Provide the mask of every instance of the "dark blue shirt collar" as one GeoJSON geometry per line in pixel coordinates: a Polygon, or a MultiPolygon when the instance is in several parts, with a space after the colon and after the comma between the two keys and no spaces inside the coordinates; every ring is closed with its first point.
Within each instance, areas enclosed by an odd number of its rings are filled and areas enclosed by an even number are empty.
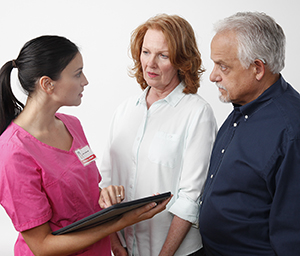
{"type": "Polygon", "coordinates": [[[273,98],[278,96],[284,93],[284,92],[287,88],[287,84],[286,82],[280,74],[280,78],[272,85],[266,90],[256,99],[242,106],[241,105],[233,104],[234,110],[240,112],[245,116],[249,117],[258,110],[262,107],[269,103],[273,98]]]}

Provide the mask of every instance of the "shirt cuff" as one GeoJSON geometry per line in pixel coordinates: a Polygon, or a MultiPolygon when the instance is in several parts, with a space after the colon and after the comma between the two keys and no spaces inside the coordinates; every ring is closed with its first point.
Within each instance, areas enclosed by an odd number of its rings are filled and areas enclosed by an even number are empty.
{"type": "Polygon", "coordinates": [[[179,197],[171,207],[170,206],[169,212],[179,217],[180,218],[185,220],[188,221],[193,224],[194,227],[198,228],[199,208],[200,204],[188,198],[183,197],[179,197]]]}

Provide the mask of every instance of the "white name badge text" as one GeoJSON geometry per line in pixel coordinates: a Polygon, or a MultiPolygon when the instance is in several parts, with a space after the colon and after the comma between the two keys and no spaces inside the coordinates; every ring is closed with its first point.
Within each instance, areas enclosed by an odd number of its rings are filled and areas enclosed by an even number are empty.
{"type": "Polygon", "coordinates": [[[88,145],[87,145],[83,147],[83,148],[75,150],[75,152],[77,156],[83,165],[86,166],[92,162],[96,160],[96,156],[92,151],[88,145]]]}

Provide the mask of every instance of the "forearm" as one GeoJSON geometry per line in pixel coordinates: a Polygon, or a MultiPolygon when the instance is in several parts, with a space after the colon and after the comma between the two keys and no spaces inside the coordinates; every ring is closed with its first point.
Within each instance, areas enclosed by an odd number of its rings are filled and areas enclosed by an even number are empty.
{"type": "Polygon", "coordinates": [[[51,229],[48,223],[46,223],[35,228],[22,232],[22,235],[25,241],[31,250],[36,255],[60,255],[58,256],[68,255],[72,253],[77,252],[93,244],[107,236],[120,230],[128,226],[147,219],[152,218],[156,214],[165,209],[167,203],[169,202],[170,198],[158,204],[152,203],[126,213],[119,218],[93,228],[83,231],[55,236],[51,234],[51,229]]]}
{"type": "Polygon", "coordinates": [[[163,256],[174,255],[177,250],[184,239],[186,235],[190,229],[192,224],[191,223],[176,216],[175,215],[171,223],[167,237],[159,255],[159,256],[163,256]]]}
{"type": "Polygon", "coordinates": [[[114,220],[112,221],[93,228],[83,231],[65,234],[56,236],[51,234],[52,232],[50,228],[48,223],[44,224],[40,226],[24,232],[22,232],[25,241],[35,255],[60,255],[58,256],[68,255],[79,251],[93,244],[106,237],[110,234],[116,231],[123,226],[122,221],[118,220],[114,220]]]}
{"type": "Polygon", "coordinates": [[[128,249],[124,248],[119,239],[119,237],[117,233],[114,233],[110,235],[111,247],[113,252],[115,256],[119,256],[123,255],[127,256],[128,254],[127,255],[127,250],[128,249]]]}

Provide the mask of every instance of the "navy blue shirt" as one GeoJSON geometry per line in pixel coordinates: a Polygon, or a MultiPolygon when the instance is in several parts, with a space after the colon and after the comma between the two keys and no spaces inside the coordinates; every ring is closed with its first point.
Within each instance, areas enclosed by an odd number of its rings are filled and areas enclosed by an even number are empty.
{"type": "Polygon", "coordinates": [[[199,221],[203,243],[208,255],[237,256],[249,255],[254,256],[275,256],[295,256],[300,255],[300,96],[281,76],[280,79],[255,100],[243,106],[236,106],[219,130],[213,150],[207,179],[201,201],[199,221]]]}

